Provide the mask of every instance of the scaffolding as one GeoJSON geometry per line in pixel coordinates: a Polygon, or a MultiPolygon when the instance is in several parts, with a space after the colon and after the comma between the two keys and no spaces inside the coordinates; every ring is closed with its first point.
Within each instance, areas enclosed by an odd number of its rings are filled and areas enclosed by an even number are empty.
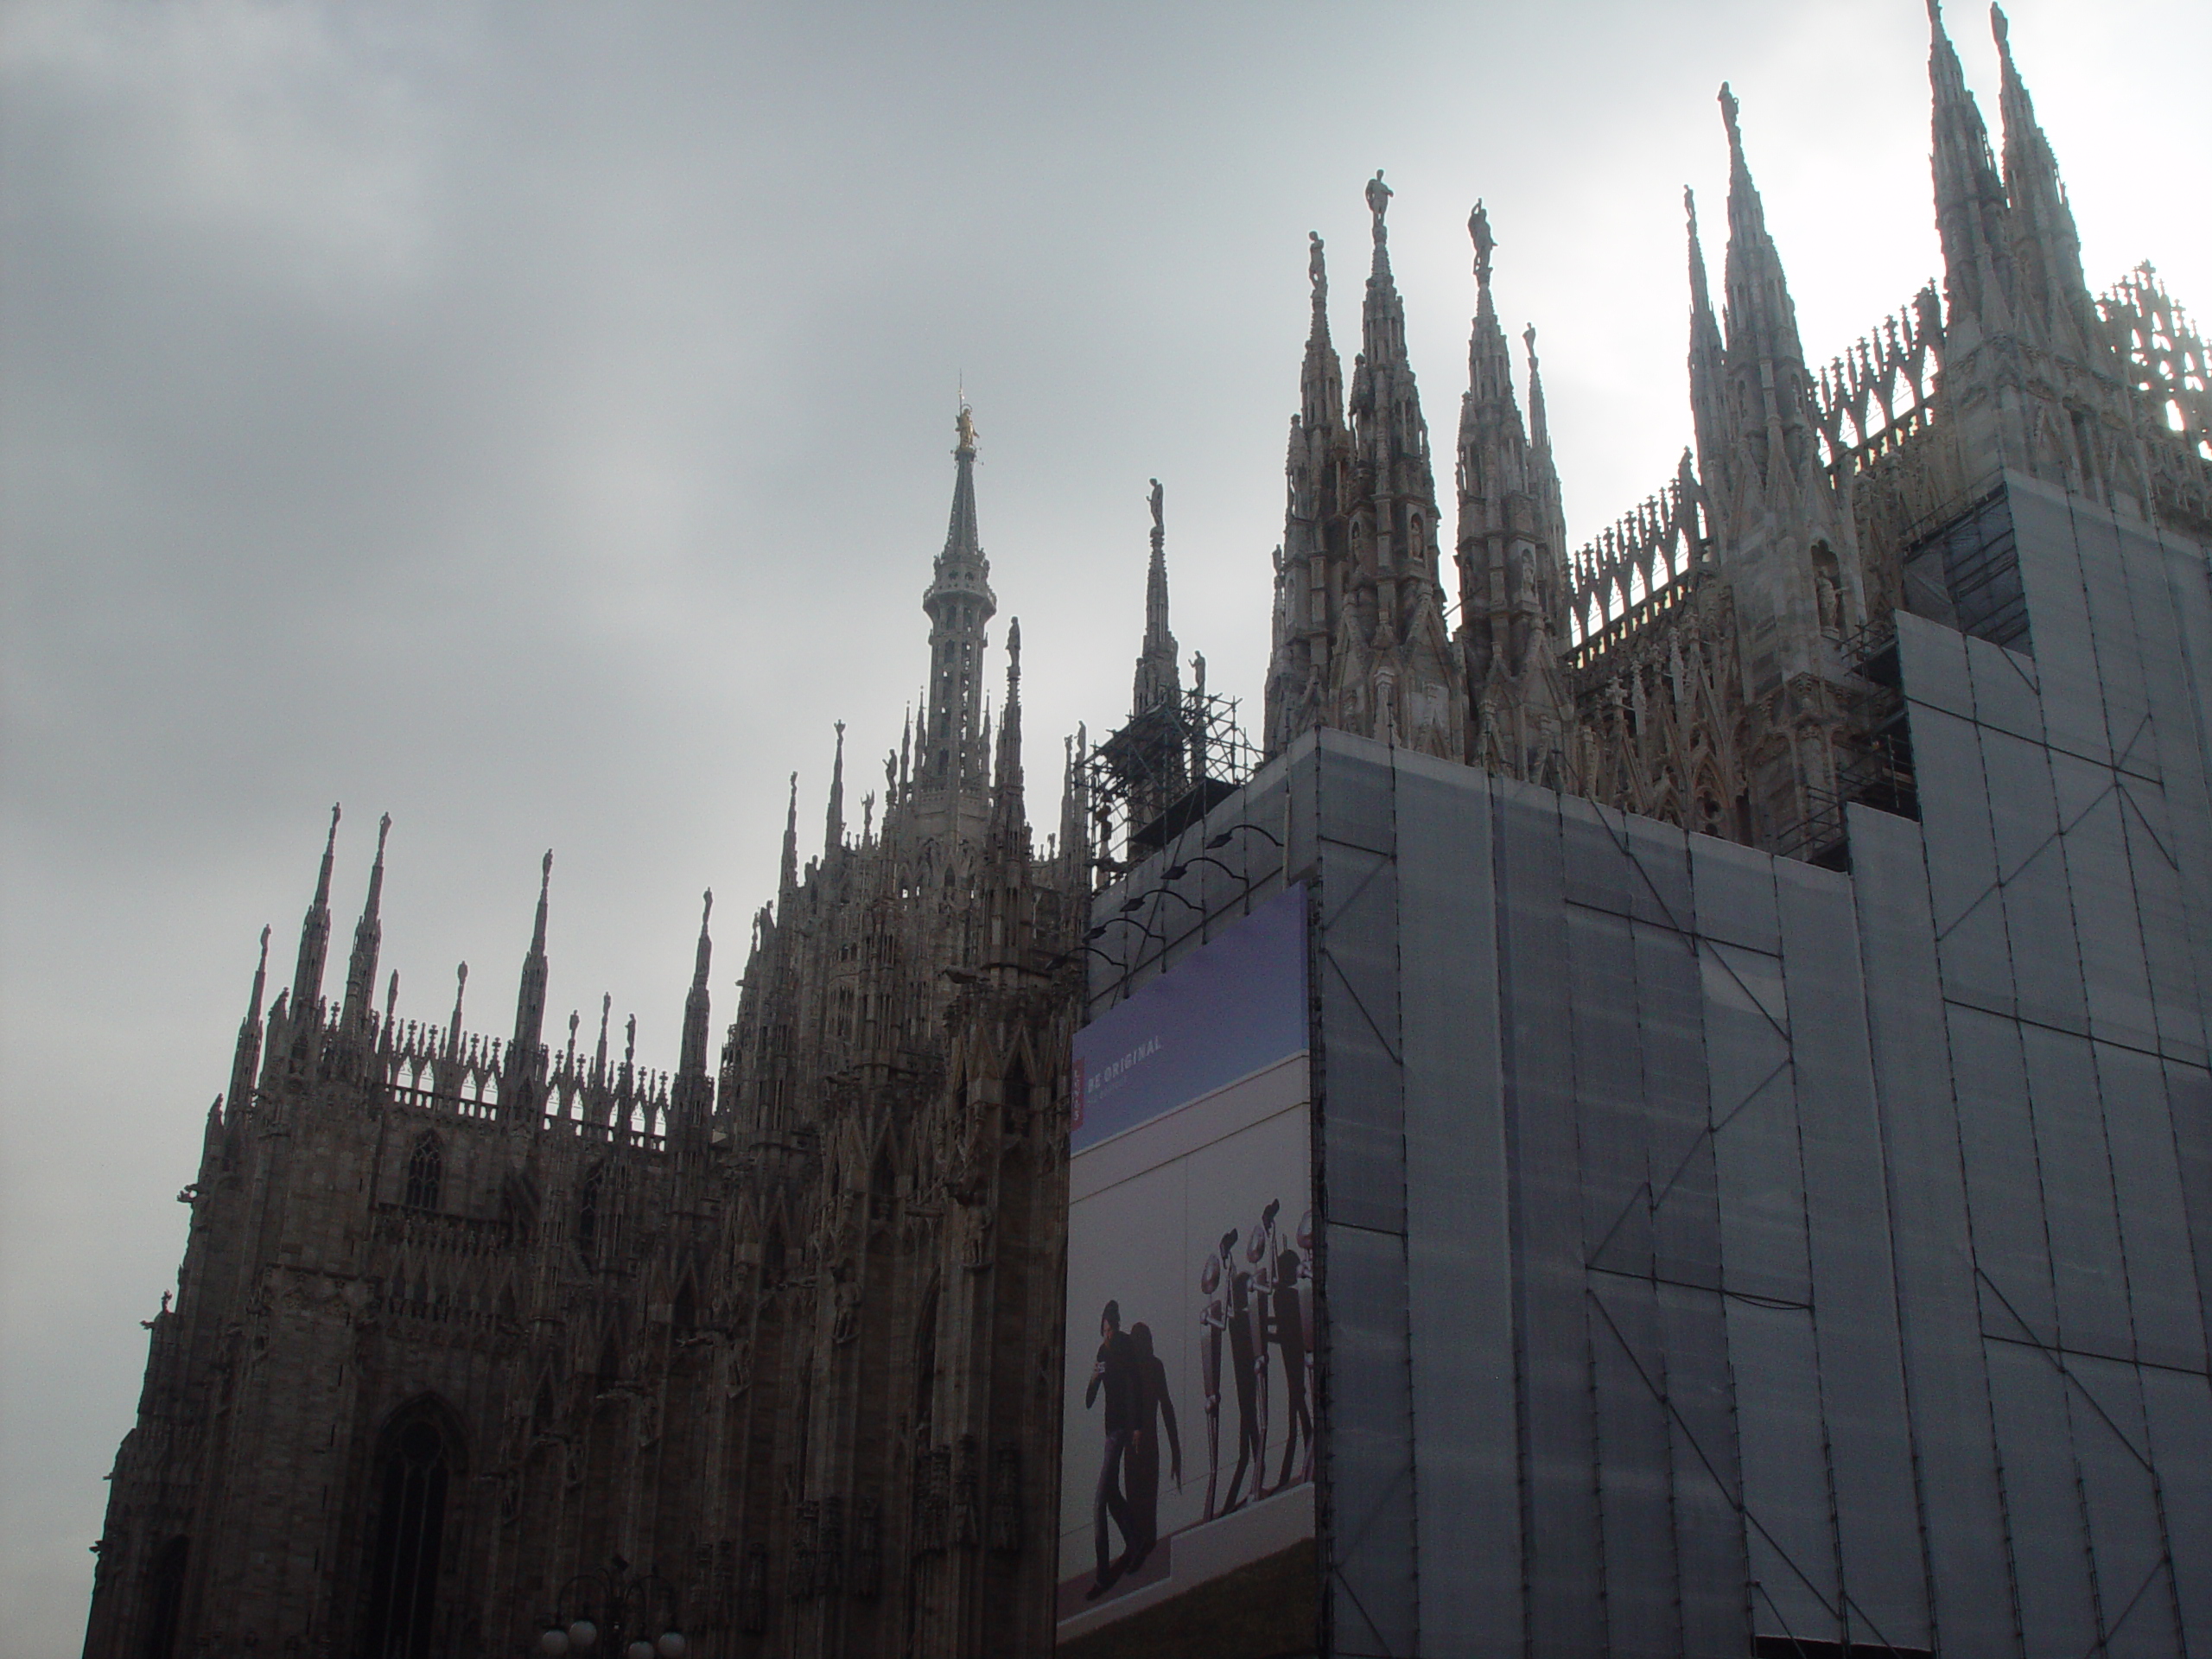
{"type": "Polygon", "coordinates": [[[1145,709],[1094,747],[1087,760],[1094,845],[1101,874],[1111,874],[1131,868],[1203,816],[1249,779],[1258,757],[1238,721],[1239,700],[1195,689],[1145,709]]]}
{"type": "Polygon", "coordinates": [[[1853,803],[1916,821],[1921,812],[1901,676],[1894,617],[1885,617],[1860,625],[1839,642],[1839,655],[1845,671],[1859,683],[1848,698],[1851,716],[1845,741],[1837,749],[1834,789],[1810,783],[1803,788],[1803,816],[1777,839],[1776,852],[1830,868],[1848,868],[1847,804],[1853,803]]]}

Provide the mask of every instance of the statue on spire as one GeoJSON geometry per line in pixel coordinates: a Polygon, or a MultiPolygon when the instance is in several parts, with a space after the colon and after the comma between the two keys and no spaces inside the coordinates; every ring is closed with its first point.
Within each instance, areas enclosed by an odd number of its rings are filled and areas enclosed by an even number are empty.
{"type": "Polygon", "coordinates": [[[1364,197],[1372,216],[1372,232],[1375,242],[1379,245],[1386,240],[1385,215],[1394,192],[1383,181],[1383,171],[1380,168],[1365,187],[1364,197]]]}
{"type": "Polygon", "coordinates": [[[963,398],[961,402],[956,421],[958,439],[955,454],[974,455],[976,449],[976,431],[973,422],[971,409],[963,398]]]}
{"type": "Polygon", "coordinates": [[[1497,242],[1489,226],[1485,207],[1479,198],[1471,211],[1468,224],[1469,232],[1475,249],[1474,272],[1479,285],[1486,288],[1490,281],[1493,251],[1497,242]]]}
{"type": "Polygon", "coordinates": [[[1732,93],[1730,85],[1724,81],[1718,94],[1731,147],[1732,158],[1740,162],[1743,156],[1743,146],[1738,121],[1738,101],[1732,93]]]}

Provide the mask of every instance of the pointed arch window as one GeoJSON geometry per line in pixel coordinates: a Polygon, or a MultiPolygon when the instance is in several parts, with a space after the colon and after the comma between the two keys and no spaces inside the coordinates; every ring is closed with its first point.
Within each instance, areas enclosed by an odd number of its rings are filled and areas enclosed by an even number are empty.
{"type": "Polygon", "coordinates": [[[448,1491],[457,1450],[442,1425],[430,1411],[418,1409],[404,1414],[386,1434],[375,1489],[377,1504],[365,1653],[366,1659],[426,1659],[432,1647],[448,1491]]]}
{"type": "Polygon", "coordinates": [[[435,1133],[426,1131],[416,1141],[407,1164],[404,1198],[405,1208],[433,1211],[439,1207],[442,1191],[442,1149],[435,1133]]]}

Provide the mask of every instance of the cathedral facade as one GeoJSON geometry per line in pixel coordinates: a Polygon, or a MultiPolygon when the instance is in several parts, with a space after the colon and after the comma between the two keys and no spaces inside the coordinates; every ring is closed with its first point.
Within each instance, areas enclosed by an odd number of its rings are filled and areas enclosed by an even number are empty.
{"type": "MultiPolygon", "coordinates": [[[[995,731],[985,631],[997,607],[977,526],[974,430],[962,414],[950,528],[927,588],[929,691],[852,828],[841,746],[817,854],[804,858],[795,781],[774,902],[752,917],[740,1005],[715,1050],[708,899],[675,1071],[649,1072],[611,1018],[547,1029],[551,855],[508,1029],[496,1038],[467,1025],[463,967],[449,1019],[426,1024],[378,1008],[383,832],[340,987],[327,991],[336,815],[289,980],[264,1012],[266,933],[227,1089],[210,1109],[175,1303],[155,1318],[138,1417],[117,1458],[86,1638],[87,1659],[257,1653],[372,1659],[567,1651],[682,1637],[662,1657],[1046,1652],[1052,1643],[1070,1060],[1095,889],[1209,804],[1203,668],[1186,693],[1176,658],[1157,493],[1145,632],[1128,727],[1068,753],[1055,836],[1035,846],[1024,791],[1019,627],[1011,625],[995,731]],[[1094,796],[1100,775],[1122,780],[1118,823],[1094,796]]],[[[1914,815],[1913,758],[1895,696],[1895,613],[1911,612],[1997,645],[2028,649],[2004,477],[2024,476],[2199,542],[2212,537],[2212,400],[2205,349],[2147,265],[2100,296],[2084,282],[2070,209],[1999,20],[2005,127],[1993,147],[1939,22],[1932,48],[1934,181],[1944,278],[1825,365],[1805,352],[1732,97],[1721,92],[1731,175],[1718,290],[1687,202],[1692,446],[1663,489],[1592,541],[1568,542],[1532,332],[1524,336],[1525,411],[1491,287],[1494,242],[1482,207],[1470,218],[1476,306],[1446,520],[1389,254],[1387,184],[1368,183],[1373,247],[1350,380],[1331,336],[1325,252],[1317,236],[1264,695],[1266,753],[1328,728],[1798,860],[1840,863],[1848,805],[1914,815]]]]}

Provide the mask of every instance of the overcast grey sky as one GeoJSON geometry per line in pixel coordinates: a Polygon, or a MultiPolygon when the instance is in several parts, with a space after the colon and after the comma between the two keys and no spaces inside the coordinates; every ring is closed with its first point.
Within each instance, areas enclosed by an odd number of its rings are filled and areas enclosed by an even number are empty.
{"type": "MultiPolygon", "coordinates": [[[[699,888],[722,894],[716,1016],[732,1013],[747,912],[771,893],[787,773],[800,772],[803,829],[818,837],[834,719],[849,721],[855,817],[926,663],[919,595],[944,533],[956,387],[963,378],[982,436],[979,508],[1001,611],[1023,619],[1032,811],[1050,828],[1063,732],[1122,713],[1141,617],[1147,478],[1165,483],[1177,633],[1251,709],[1263,666],[1284,440],[1306,322],[1306,232],[1329,238],[1338,345],[1355,349],[1369,175],[1389,169],[1395,259],[1446,490],[1470,309],[1466,212],[1487,200],[1506,320],[1538,325],[1573,536],[1585,537],[1666,478],[1688,435],[1680,188],[1697,186],[1716,234],[1726,156],[1713,93],[1730,79],[1811,352],[1836,353],[1938,269],[1929,193],[1925,17],[1918,0],[1789,3],[868,5],[10,3],[0,7],[0,546],[5,546],[4,776],[0,778],[0,1652],[74,1650],[114,1447],[135,1408],[147,1318],[175,1274],[204,1108],[221,1084],[263,923],[288,963],[331,800],[343,800],[337,948],[358,909],[378,813],[394,815],[384,937],[406,1016],[442,1016],[460,958],[472,963],[471,1025],[506,1029],[543,849],[556,849],[550,957],[556,1017],[611,991],[656,1065],[673,1062],[699,888]]],[[[2072,192],[2094,284],[2151,257],[2183,299],[2212,309],[2212,238],[2203,211],[2212,10],[2199,0],[2020,1],[2012,40],[2072,192]]],[[[1993,125],[1994,54],[1979,8],[1955,6],[1951,27],[1993,125]]]]}

